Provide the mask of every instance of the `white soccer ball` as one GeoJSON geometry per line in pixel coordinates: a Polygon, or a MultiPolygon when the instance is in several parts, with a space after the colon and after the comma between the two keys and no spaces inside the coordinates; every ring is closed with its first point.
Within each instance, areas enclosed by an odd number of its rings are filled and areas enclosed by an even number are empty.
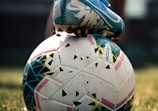
{"type": "Polygon", "coordinates": [[[112,41],[107,38],[101,36],[97,34],[92,35],[88,35],[88,37],[79,37],[81,38],[67,36],[65,34],[61,35],[55,35],[43,41],[33,52],[27,62],[24,70],[23,83],[23,93],[25,102],[28,110],[30,111],[34,110],[45,111],[111,111],[115,110],[120,111],[130,111],[134,97],[135,91],[135,74],[132,66],[128,58],[124,52],[112,41]]]}

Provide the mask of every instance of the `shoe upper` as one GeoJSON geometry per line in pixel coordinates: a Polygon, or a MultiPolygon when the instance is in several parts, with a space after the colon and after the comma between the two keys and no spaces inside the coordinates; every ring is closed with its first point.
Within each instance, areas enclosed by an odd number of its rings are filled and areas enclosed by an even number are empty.
{"type": "Polygon", "coordinates": [[[53,15],[54,19],[54,24],[57,30],[60,30],[72,33],[72,32],[78,35],[82,33],[82,34],[85,33],[85,35],[89,33],[91,33],[92,34],[105,32],[108,37],[112,36],[117,38],[124,29],[124,23],[121,17],[114,12],[108,7],[110,7],[110,3],[106,0],[57,0],[55,3],[53,15]]]}

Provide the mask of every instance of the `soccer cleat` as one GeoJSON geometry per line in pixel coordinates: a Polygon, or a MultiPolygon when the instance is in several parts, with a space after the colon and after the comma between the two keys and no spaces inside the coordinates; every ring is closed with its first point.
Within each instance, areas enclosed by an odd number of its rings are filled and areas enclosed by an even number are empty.
{"type": "Polygon", "coordinates": [[[56,32],[61,31],[65,31],[69,33],[73,33],[77,35],[75,36],[85,36],[89,33],[93,34],[98,33],[104,35],[108,37],[118,37],[120,34],[124,29],[124,23],[121,17],[114,12],[108,7],[110,7],[110,3],[106,0],[58,0],[55,2],[53,15],[54,19],[54,24],[56,28],[56,32]]]}

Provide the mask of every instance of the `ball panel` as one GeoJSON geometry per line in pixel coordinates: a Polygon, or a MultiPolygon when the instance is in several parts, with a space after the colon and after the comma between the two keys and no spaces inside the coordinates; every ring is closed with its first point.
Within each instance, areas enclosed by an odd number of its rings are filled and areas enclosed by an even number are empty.
{"type": "Polygon", "coordinates": [[[133,91],[133,94],[132,95],[134,95],[136,89],[135,86],[136,86],[136,80],[134,75],[134,71],[133,71],[130,73],[130,76],[128,80],[128,87],[129,87],[129,90],[131,92],[133,91]],[[134,91],[133,90],[134,90],[134,91]]]}
{"type": "Polygon", "coordinates": [[[69,39],[69,41],[65,43],[63,47],[61,47],[59,51],[58,51],[60,59],[60,61],[61,65],[71,67],[69,68],[80,69],[80,59],[77,58],[79,58],[78,55],[78,50],[75,45],[73,41],[72,43],[69,39]],[[70,62],[67,62],[68,61],[70,62]]]}
{"type": "Polygon", "coordinates": [[[35,92],[34,97],[35,95],[36,106],[36,110],[42,111],[43,109],[43,107],[41,107],[47,103],[43,102],[43,100],[47,100],[49,99],[38,92],[35,92]]]}
{"type": "Polygon", "coordinates": [[[81,70],[77,70],[74,68],[63,66],[60,65],[60,66],[54,69],[53,71],[53,75],[50,75],[50,77],[51,79],[59,82],[63,84],[65,84],[69,81],[71,81],[73,77],[75,77],[80,71],[81,70]]]}
{"type": "Polygon", "coordinates": [[[122,106],[121,107],[116,110],[118,111],[130,111],[133,105],[134,97],[134,95],[130,97],[127,103],[122,106]]]}
{"type": "Polygon", "coordinates": [[[58,92],[57,92],[50,98],[60,102],[68,105],[73,105],[76,101],[77,103],[78,99],[82,97],[85,93],[83,78],[82,74],[79,74],[70,81],[62,87],[61,88],[58,92]]]}
{"type": "Polygon", "coordinates": [[[123,63],[124,61],[124,53],[121,53],[117,61],[116,62],[115,67],[114,65],[116,72],[117,84],[119,88],[123,83],[124,85],[125,80],[126,82],[129,77],[129,73],[127,71],[126,73],[126,68],[125,68],[123,63]]]}
{"type": "Polygon", "coordinates": [[[94,50],[94,46],[90,44],[89,40],[88,40],[85,38],[79,38],[81,39],[75,38],[71,38],[68,42],[64,43],[64,47],[61,47],[59,52],[60,56],[61,64],[65,66],[72,67],[77,69],[81,69],[85,67],[89,64],[94,60],[97,59],[97,55],[95,55],[94,50]],[[67,62],[68,61],[70,62],[67,62]]]}
{"type": "Polygon", "coordinates": [[[128,86],[128,81],[124,82],[124,84],[120,87],[119,87],[117,95],[117,106],[116,104],[117,108],[126,103],[128,99],[129,92],[131,91],[128,86]],[[125,86],[125,84],[126,84],[126,85],[125,86]],[[125,91],[125,89],[126,89],[126,90],[125,91]]]}
{"type": "Polygon", "coordinates": [[[100,79],[107,82],[108,84],[112,85],[112,86],[117,88],[118,87],[117,84],[115,73],[114,67],[112,65],[105,61],[99,58],[97,59],[96,60],[91,62],[92,63],[83,69],[85,72],[86,70],[86,72],[98,77],[100,79]]]}
{"type": "Polygon", "coordinates": [[[123,106],[126,106],[127,104],[131,105],[131,104],[130,100],[133,100],[134,95],[133,97],[135,89],[133,88],[129,93],[127,97],[126,97],[116,104],[115,108],[118,109],[122,109],[122,107],[126,108],[123,110],[127,111],[125,110],[131,110],[129,109],[128,108],[127,106],[127,108],[123,106]],[[130,103],[130,104],[128,103],[129,101],[130,103]]]}
{"type": "MultiPolygon", "coordinates": [[[[85,73],[84,75],[84,79],[86,94],[90,97],[95,99],[101,102],[102,100],[102,98],[106,98],[106,100],[110,101],[110,102],[115,104],[117,101],[116,99],[117,93],[116,89],[110,85],[106,82],[100,79],[95,76],[90,75],[92,74],[85,73]]],[[[106,103],[105,105],[107,105],[106,103]]]]}
{"type": "Polygon", "coordinates": [[[57,81],[55,81],[49,78],[44,78],[37,86],[35,90],[35,93],[39,93],[44,96],[48,98],[49,98],[59,90],[62,85],[62,84],[57,81]]]}
{"type": "Polygon", "coordinates": [[[89,40],[90,39],[85,38],[81,38],[76,42],[75,46],[76,45],[78,50],[78,54],[80,61],[81,69],[85,68],[86,67],[90,64],[92,64],[90,63],[98,58],[98,56],[95,52],[95,48],[96,46],[95,42],[93,45],[89,40]]]}

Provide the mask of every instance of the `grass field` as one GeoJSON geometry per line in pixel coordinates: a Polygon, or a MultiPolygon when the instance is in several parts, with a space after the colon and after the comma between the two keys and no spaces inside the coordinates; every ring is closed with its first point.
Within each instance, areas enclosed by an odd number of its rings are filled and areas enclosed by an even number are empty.
{"type": "MultiPolygon", "coordinates": [[[[135,70],[136,74],[136,82],[137,80],[136,87],[136,95],[134,103],[134,107],[133,107],[132,111],[158,111],[158,66],[150,66],[148,67],[143,67],[145,68],[135,70]]],[[[25,105],[23,101],[21,85],[22,79],[23,69],[21,68],[1,68],[0,71],[0,111],[26,111],[25,105]]]]}

